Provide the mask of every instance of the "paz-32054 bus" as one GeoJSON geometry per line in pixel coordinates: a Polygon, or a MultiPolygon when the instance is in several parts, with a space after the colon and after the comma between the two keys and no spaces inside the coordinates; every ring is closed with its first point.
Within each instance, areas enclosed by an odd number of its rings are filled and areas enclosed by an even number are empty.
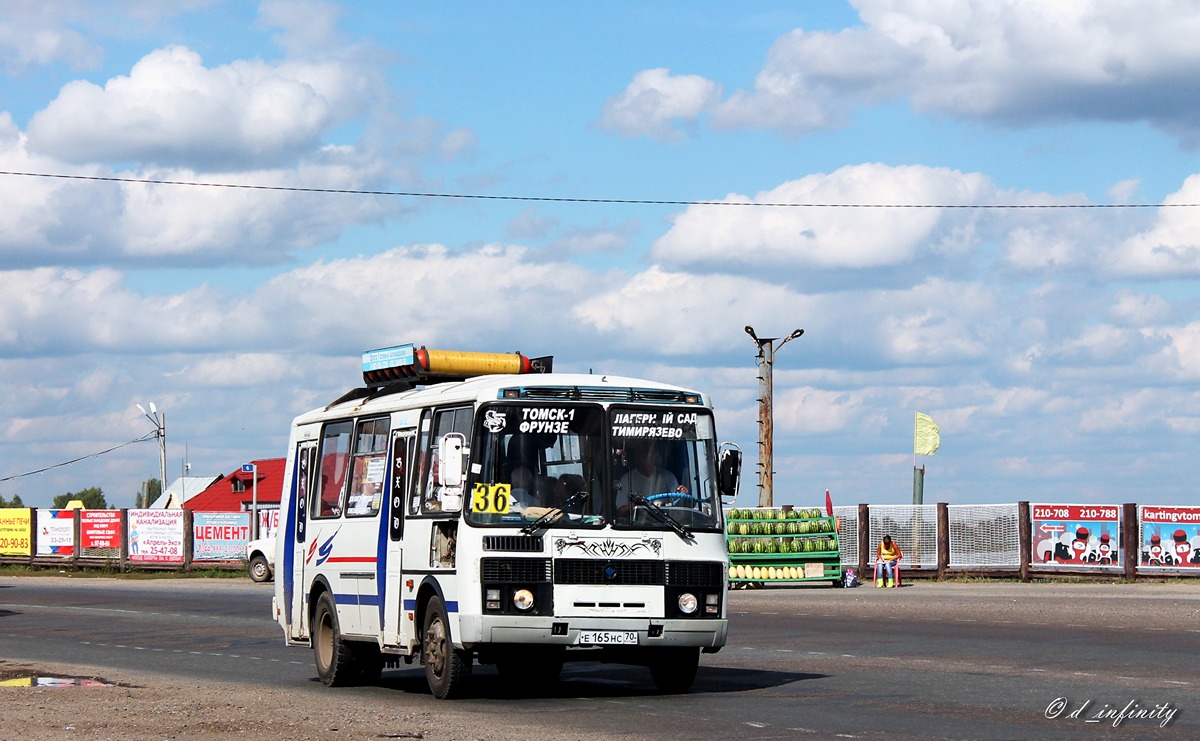
{"type": "Polygon", "coordinates": [[[601,660],[646,666],[661,692],[685,691],[694,681],[700,652],[717,652],[726,642],[727,555],[722,518],[722,499],[736,496],[742,456],[735,446],[717,444],[711,405],[702,394],[678,386],[610,375],[552,373],[549,358],[427,350],[407,345],[363,353],[364,386],[295,419],[289,441],[275,562],[274,610],[288,644],[312,646],[318,675],[326,686],[377,680],[384,666],[421,660],[431,691],[438,699],[458,695],[469,682],[474,663],[494,664],[514,688],[532,690],[557,680],[565,659],[601,660]]]}

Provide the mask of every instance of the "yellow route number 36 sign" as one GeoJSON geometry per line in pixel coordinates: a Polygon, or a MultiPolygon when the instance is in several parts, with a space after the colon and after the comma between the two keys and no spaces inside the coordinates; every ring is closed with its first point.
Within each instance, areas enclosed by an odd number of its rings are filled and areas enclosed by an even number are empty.
{"type": "Polygon", "coordinates": [[[511,485],[506,483],[488,484],[479,483],[475,485],[472,494],[471,507],[474,512],[489,514],[506,514],[510,511],[511,497],[511,485]]]}

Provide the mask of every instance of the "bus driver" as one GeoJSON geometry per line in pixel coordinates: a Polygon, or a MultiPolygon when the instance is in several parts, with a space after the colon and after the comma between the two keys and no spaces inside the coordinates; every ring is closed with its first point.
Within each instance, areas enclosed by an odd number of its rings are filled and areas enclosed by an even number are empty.
{"type": "Polygon", "coordinates": [[[629,505],[629,493],[635,493],[646,497],[667,492],[689,494],[688,487],[679,484],[674,474],[669,470],[661,466],[662,453],[656,440],[638,439],[630,442],[629,451],[634,464],[619,480],[616,495],[616,505],[619,511],[625,511],[629,505]]]}

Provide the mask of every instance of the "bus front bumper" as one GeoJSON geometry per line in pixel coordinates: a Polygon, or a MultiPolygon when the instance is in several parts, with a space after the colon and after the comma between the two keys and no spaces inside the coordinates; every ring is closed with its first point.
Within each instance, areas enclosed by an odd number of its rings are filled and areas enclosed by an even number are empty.
{"type": "Polygon", "coordinates": [[[589,647],[618,645],[644,647],[662,646],[679,647],[699,647],[714,653],[726,644],[728,619],[678,619],[523,616],[501,615],[460,615],[457,642],[467,646],[482,644],[538,644],[589,647]]]}

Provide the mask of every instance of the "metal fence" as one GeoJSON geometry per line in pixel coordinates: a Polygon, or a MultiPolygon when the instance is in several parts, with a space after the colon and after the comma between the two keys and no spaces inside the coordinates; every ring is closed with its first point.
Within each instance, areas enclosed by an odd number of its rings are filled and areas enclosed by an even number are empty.
{"type": "MultiPolygon", "coordinates": [[[[881,541],[884,535],[890,535],[895,542],[901,546],[906,567],[937,568],[937,505],[926,505],[872,505],[869,511],[870,517],[868,542],[873,544],[881,541]]],[[[868,562],[874,561],[874,552],[868,554],[868,562]]]]}
{"type": "Polygon", "coordinates": [[[1019,513],[1018,504],[997,505],[951,505],[947,506],[949,531],[949,562],[956,567],[1005,567],[1016,568],[1020,566],[1020,544],[1019,513]]]}

